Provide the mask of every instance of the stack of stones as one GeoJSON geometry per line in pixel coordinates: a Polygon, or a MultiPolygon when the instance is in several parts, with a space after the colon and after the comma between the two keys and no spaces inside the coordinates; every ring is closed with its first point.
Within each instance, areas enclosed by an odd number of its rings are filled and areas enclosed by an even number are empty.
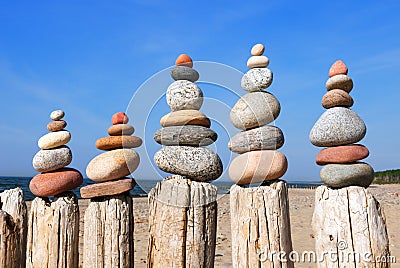
{"type": "Polygon", "coordinates": [[[278,116],[280,112],[280,102],[270,93],[265,91],[271,84],[273,80],[273,74],[267,67],[269,64],[269,58],[263,55],[264,51],[264,45],[258,44],[251,49],[252,56],[248,60],[247,65],[250,69],[243,77],[241,83],[242,88],[249,92],[238,100],[232,109],[230,115],[230,120],[235,127],[243,131],[232,137],[228,145],[231,151],[241,155],[232,160],[229,170],[229,174],[231,178],[236,184],[241,185],[275,180],[283,176],[286,172],[288,163],[285,155],[276,150],[283,146],[284,142],[284,137],[282,132],[278,127],[267,125],[275,120],[278,116]]]}
{"type": "Polygon", "coordinates": [[[129,119],[127,115],[121,111],[112,116],[112,126],[107,129],[110,136],[98,139],[95,146],[99,149],[107,152],[101,154],[91,160],[86,169],[86,173],[88,178],[98,183],[87,186],[81,188],[80,191],[82,198],[93,198],[103,196],[110,196],[119,194],[130,191],[134,186],[135,182],[132,178],[127,178],[132,172],[136,170],[140,162],[139,154],[132,149],[141,146],[142,142],[141,138],[135,136],[131,136],[134,132],[134,127],[128,124],[129,119]]]}
{"type": "Polygon", "coordinates": [[[51,132],[41,137],[38,141],[38,146],[42,149],[33,157],[33,168],[42,173],[35,176],[30,183],[30,189],[33,194],[40,197],[45,197],[54,196],[73,189],[80,186],[83,182],[83,178],[80,172],[76,169],[65,167],[72,162],[72,153],[70,149],[66,144],[70,141],[71,137],[70,131],[64,130],[67,124],[62,118],[63,118],[65,114],[61,109],[51,112],[50,117],[53,121],[48,124],[47,129],[51,132]]]}
{"type": "Polygon", "coordinates": [[[313,145],[320,147],[329,147],[320,151],[316,158],[316,164],[324,166],[319,174],[323,182],[328,186],[334,188],[338,188],[350,186],[357,186],[368,187],[374,179],[374,172],[371,166],[365,163],[359,161],[369,156],[369,150],[364,146],[356,143],[362,140],[366,133],[366,127],[362,119],[353,111],[349,109],[353,104],[353,99],[349,94],[353,87],[353,80],[347,75],[348,69],[342,61],[338,60],[331,67],[329,71],[329,78],[326,83],[326,87],[328,91],[323,97],[322,102],[322,106],[327,109],[318,120],[313,127],[310,133],[310,140],[313,145]]]}
{"type": "Polygon", "coordinates": [[[154,136],[155,141],[165,146],[155,154],[154,159],[155,163],[161,170],[197,181],[209,181],[217,179],[222,173],[223,169],[222,163],[218,155],[207,148],[200,147],[209,145],[213,143],[217,140],[217,135],[214,131],[210,129],[211,122],[203,113],[199,111],[203,102],[203,92],[194,82],[198,80],[199,76],[198,72],[193,69],[193,61],[187,54],[181,54],[176,61],[176,65],[171,71],[171,76],[175,81],[168,88],[166,94],[167,103],[172,112],[162,117],[160,123],[163,128],[157,131],[154,136]]]}

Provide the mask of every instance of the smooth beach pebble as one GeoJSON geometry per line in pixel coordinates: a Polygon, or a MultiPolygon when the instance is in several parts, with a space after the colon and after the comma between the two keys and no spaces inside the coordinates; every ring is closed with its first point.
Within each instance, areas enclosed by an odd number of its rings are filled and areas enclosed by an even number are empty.
{"type": "Polygon", "coordinates": [[[83,182],[83,178],[81,174],[78,170],[71,168],[62,168],[55,171],[39,174],[34,177],[30,182],[29,188],[32,193],[37,196],[42,197],[54,196],[61,193],[72,190],[80,186],[83,182]]]}
{"type": "Polygon", "coordinates": [[[134,150],[130,149],[118,149],[103,153],[94,158],[90,162],[87,166],[86,171],[88,178],[96,182],[102,182],[109,181],[121,178],[127,176],[136,170],[139,164],[140,160],[139,156],[134,150]]]}
{"type": "Polygon", "coordinates": [[[59,131],[64,129],[67,125],[66,121],[62,120],[57,120],[59,121],[52,121],[48,123],[47,128],[49,131],[54,132],[59,131]]]}
{"type": "Polygon", "coordinates": [[[248,59],[247,64],[248,68],[252,69],[253,68],[266,68],[269,64],[269,58],[265,56],[253,56],[248,59]]]}
{"type": "Polygon", "coordinates": [[[339,107],[334,107],[324,112],[314,125],[310,133],[309,137],[312,144],[319,147],[329,147],[333,146],[346,145],[358,142],[366,135],[366,126],[362,119],[353,111],[347,108],[339,107]]]}
{"type": "Polygon", "coordinates": [[[186,125],[184,126],[172,126],[163,128],[157,131],[154,136],[155,141],[160,144],[169,146],[174,145],[201,146],[205,146],[209,145],[213,143],[217,140],[217,135],[214,131],[209,128],[201,126],[191,125],[186,125]]]}
{"type": "Polygon", "coordinates": [[[197,181],[209,181],[214,180],[221,176],[223,169],[222,162],[218,155],[209,149],[200,147],[178,146],[166,146],[157,152],[154,157],[154,161],[157,166],[158,167],[165,172],[184,176],[197,181]]]}
{"type": "Polygon", "coordinates": [[[197,110],[182,110],[178,111],[172,112],[166,115],[161,118],[160,123],[162,127],[174,126],[191,125],[198,125],[203,126],[209,128],[211,124],[210,120],[201,112],[197,110]]]}
{"type": "Polygon", "coordinates": [[[265,49],[265,48],[263,44],[257,44],[253,46],[251,50],[251,55],[255,56],[259,56],[263,54],[265,49]]]}
{"type": "Polygon", "coordinates": [[[113,125],[120,124],[127,124],[129,121],[129,119],[127,115],[123,112],[117,112],[119,113],[115,113],[112,117],[112,123],[113,125]]]}
{"type": "Polygon", "coordinates": [[[351,107],[354,103],[354,102],[352,98],[346,91],[339,89],[334,89],[329,91],[323,96],[322,101],[322,106],[327,109],[335,107],[351,107]]]}
{"type": "Polygon", "coordinates": [[[134,127],[128,124],[115,124],[117,125],[113,125],[108,128],[108,134],[111,136],[128,136],[133,134],[135,130],[134,127]]]}
{"type": "Polygon", "coordinates": [[[69,147],[64,145],[50,150],[41,150],[34,156],[32,164],[35,169],[40,172],[47,172],[59,169],[66,166],[70,164],[72,160],[72,153],[69,147]]]}
{"type": "Polygon", "coordinates": [[[70,132],[65,130],[55,132],[51,132],[41,137],[38,141],[38,146],[42,149],[50,149],[61,146],[66,144],[71,140],[71,136],[70,132]]]}
{"type": "Polygon", "coordinates": [[[228,143],[228,147],[232,152],[241,154],[246,152],[258,150],[275,150],[283,146],[284,142],[284,136],[282,132],[278,127],[272,126],[265,126],[241,132],[232,137],[228,143]]]}
{"type": "Polygon", "coordinates": [[[50,117],[51,119],[57,121],[55,120],[59,120],[63,118],[65,114],[64,111],[60,110],[56,110],[52,112],[51,111],[50,117]]]}
{"type": "Polygon", "coordinates": [[[178,56],[175,63],[177,67],[178,66],[186,66],[192,68],[193,66],[193,62],[191,58],[191,57],[186,54],[182,54],[178,56]]]}
{"type": "Polygon", "coordinates": [[[177,81],[180,80],[187,80],[192,82],[196,82],[199,78],[199,73],[195,70],[192,68],[185,66],[176,66],[172,68],[170,74],[173,79],[177,81]]]}
{"type": "Polygon", "coordinates": [[[278,179],[284,175],[287,169],[288,165],[285,155],[280,152],[272,150],[264,150],[260,151],[253,151],[245,153],[233,159],[229,168],[229,176],[235,183],[240,185],[254,183],[258,183],[266,181],[278,179]]]}
{"type": "Polygon", "coordinates": [[[259,92],[255,92],[249,93],[241,97],[236,103],[232,109],[230,113],[230,119],[232,123],[236,128],[244,130],[265,125],[272,122],[279,116],[280,110],[280,102],[270,93],[261,91],[259,92]]]}
{"type": "Polygon", "coordinates": [[[332,77],[327,80],[326,85],[327,90],[340,89],[345,91],[348,93],[350,93],[353,88],[353,83],[352,79],[348,76],[346,75],[340,74],[332,77]]]}
{"type": "Polygon", "coordinates": [[[138,137],[134,136],[111,136],[107,137],[101,138],[96,141],[96,148],[102,150],[109,150],[125,148],[134,148],[138,147],[142,145],[142,139],[138,137]]]}
{"type": "Polygon", "coordinates": [[[361,145],[348,145],[346,146],[339,146],[327,148],[320,151],[316,157],[316,163],[319,165],[324,165],[332,163],[342,164],[343,163],[350,163],[358,161],[368,157],[369,151],[365,146],[361,145]]]}
{"type": "Polygon", "coordinates": [[[168,88],[166,92],[166,99],[168,105],[172,111],[185,110],[198,110],[201,108],[203,101],[203,93],[199,87],[195,84],[187,80],[179,80],[172,83],[168,88]]]}
{"type": "Polygon", "coordinates": [[[333,76],[341,74],[346,75],[348,74],[348,69],[344,62],[340,60],[337,60],[331,67],[329,70],[329,77],[333,77],[333,76]]]}
{"type": "Polygon", "coordinates": [[[321,169],[320,174],[321,180],[328,186],[334,188],[338,188],[350,186],[359,186],[367,188],[372,182],[374,178],[374,172],[373,168],[369,165],[365,163],[359,162],[360,163],[346,164],[330,164],[326,165],[321,169]]]}
{"type": "Polygon", "coordinates": [[[272,83],[273,79],[273,75],[272,71],[267,68],[255,68],[251,69],[243,75],[241,82],[241,87],[245,90],[249,92],[255,92],[268,88],[272,83]]]}
{"type": "Polygon", "coordinates": [[[127,178],[122,178],[122,179],[100,183],[98,183],[90,185],[80,188],[80,193],[82,198],[91,198],[105,196],[109,196],[121,194],[130,191],[135,186],[135,182],[133,179],[127,178]]]}

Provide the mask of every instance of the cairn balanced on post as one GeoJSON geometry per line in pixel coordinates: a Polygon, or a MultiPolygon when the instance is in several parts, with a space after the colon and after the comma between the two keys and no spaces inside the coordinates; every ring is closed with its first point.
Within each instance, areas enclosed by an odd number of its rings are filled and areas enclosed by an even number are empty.
{"type": "Polygon", "coordinates": [[[199,74],[192,68],[193,62],[189,56],[182,54],[177,58],[176,65],[171,71],[171,76],[175,81],[168,87],[166,95],[167,102],[172,111],[161,119],[160,123],[163,128],[157,131],[154,137],[157,142],[165,146],[155,154],[154,161],[161,170],[176,175],[163,179],[149,194],[150,211],[149,220],[150,235],[149,233],[148,267],[200,267],[209,268],[214,267],[217,215],[217,191],[216,187],[207,182],[217,179],[222,173],[222,163],[217,154],[207,148],[200,147],[212,144],[217,138],[217,134],[210,129],[211,122],[204,114],[199,111],[203,102],[203,94],[201,90],[194,82],[198,80],[199,74]]]}
{"type": "Polygon", "coordinates": [[[284,175],[287,169],[287,160],[284,154],[276,150],[283,146],[284,138],[282,131],[277,127],[269,125],[277,118],[280,112],[280,103],[272,94],[264,90],[271,85],[273,78],[272,72],[268,69],[269,59],[264,55],[264,45],[258,44],[251,49],[251,55],[246,65],[251,69],[242,77],[241,87],[249,93],[240,98],[231,111],[230,118],[233,125],[243,131],[231,138],[228,146],[231,151],[240,155],[233,160],[229,168],[229,175],[236,184],[231,187],[230,194],[232,240],[232,249],[233,267],[238,268],[267,267],[293,267],[293,263],[289,259],[289,255],[292,250],[288,197],[286,183],[278,179],[284,175]],[[253,183],[257,183],[262,185],[248,186],[253,183]],[[279,253],[286,254],[283,258],[279,253]]]}
{"type": "Polygon", "coordinates": [[[353,87],[353,80],[347,75],[348,69],[344,63],[339,60],[332,65],[329,71],[329,78],[326,83],[327,92],[322,98],[322,106],[327,109],[314,125],[310,133],[310,140],[313,145],[320,147],[329,147],[320,151],[316,158],[316,164],[323,166],[320,172],[320,176],[325,185],[318,187],[316,191],[315,209],[313,217],[313,225],[316,241],[316,249],[319,267],[387,267],[391,265],[384,260],[390,260],[389,244],[383,211],[379,203],[366,188],[371,184],[374,178],[374,172],[371,166],[359,161],[369,156],[368,148],[356,143],[362,140],[366,133],[366,127],[362,119],[353,111],[349,109],[353,104],[353,99],[349,94],[353,87]],[[327,253],[336,255],[338,259],[327,257],[322,257],[327,253]],[[379,263],[374,262],[379,259],[379,263]]]}
{"type": "Polygon", "coordinates": [[[32,193],[37,196],[32,202],[29,218],[26,264],[27,267],[78,267],[79,218],[79,208],[76,195],[70,191],[82,184],[83,178],[80,172],[72,168],[64,167],[71,163],[72,159],[72,154],[70,148],[65,145],[70,141],[71,137],[70,133],[64,129],[67,124],[63,119],[65,113],[59,109],[51,113],[50,117],[53,121],[48,124],[47,129],[51,132],[39,138],[38,145],[41,149],[33,158],[33,167],[37,170],[42,173],[35,176],[31,181],[29,186],[32,193]],[[55,197],[51,202],[49,199],[50,195],[55,197]]]}
{"type": "Polygon", "coordinates": [[[87,176],[96,183],[88,186],[82,187],[80,193],[83,198],[91,198],[91,202],[85,212],[84,223],[84,238],[83,267],[134,267],[134,242],[133,238],[134,224],[132,199],[129,192],[133,187],[135,182],[132,178],[125,178],[136,170],[140,161],[139,155],[132,149],[141,146],[142,142],[141,138],[135,136],[131,136],[134,132],[134,127],[128,124],[129,119],[125,113],[119,112],[112,116],[112,125],[108,130],[109,137],[99,138],[96,143],[96,147],[107,152],[101,154],[91,160],[86,169],[87,176]]]}

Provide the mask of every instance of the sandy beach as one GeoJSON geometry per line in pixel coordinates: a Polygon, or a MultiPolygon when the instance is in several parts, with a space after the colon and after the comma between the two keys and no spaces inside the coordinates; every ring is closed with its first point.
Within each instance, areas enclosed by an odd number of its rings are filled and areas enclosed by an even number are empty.
{"type": "MultiPolygon", "coordinates": [[[[311,221],[314,208],[314,196],[315,190],[311,189],[289,189],[290,212],[293,247],[295,251],[300,252],[307,250],[314,250],[314,242],[311,221]]],[[[396,257],[397,261],[391,267],[400,267],[400,230],[399,226],[400,218],[400,196],[400,185],[372,185],[369,189],[381,204],[384,210],[387,222],[387,226],[390,239],[390,245],[391,255],[396,257]]],[[[231,254],[231,237],[230,224],[229,195],[220,195],[218,201],[218,214],[217,241],[215,263],[215,267],[232,267],[231,254]]],[[[148,237],[148,209],[147,198],[134,198],[135,236],[135,267],[146,267],[146,261],[148,237]]],[[[83,216],[88,204],[88,200],[79,200],[81,212],[80,241],[81,248],[83,244],[83,216]]],[[[304,263],[296,263],[295,267],[316,267],[316,264],[304,263]]],[[[29,208],[30,202],[27,203],[29,208]]]]}

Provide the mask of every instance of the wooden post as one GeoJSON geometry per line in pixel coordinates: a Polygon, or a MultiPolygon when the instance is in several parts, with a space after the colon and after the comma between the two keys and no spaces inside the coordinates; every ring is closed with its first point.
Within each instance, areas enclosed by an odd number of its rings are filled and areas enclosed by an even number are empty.
{"type": "Polygon", "coordinates": [[[205,182],[198,182],[185,179],[179,175],[175,175],[160,182],[149,192],[149,243],[147,265],[148,268],[160,267],[164,268],[169,267],[199,267],[210,268],[214,266],[217,218],[217,188],[212,184],[205,182]]]}
{"type": "Polygon", "coordinates": [[[232,237],[232,253],[233,267],[237,268],[270,267],[294,267],[289,255],[292,251],[291,231],[290,227],[289,208],[288,193],[285,181],[278,180],[269,184],[271,185],[254,187],[246,187],[238,185],[233,185],[230,190],[231,223],[232,237]]]}
{"type": "Polygon", "coordinates": [[[319,186],[316,191],[315,209],[313,217],[313,226],[316,242],[316,250],[318,267],[390,267],[390,261],[389,242],[383,210],[379,203],[367,189],[356,186],[352,186],[339,189],[332,189],[326,186],[319,186]],[[374,262],[375,259],[380,262],[374,262]]]}
{"type": "Polygon", "coordinates": [[[49,199],[37,197],[32,201],[29,219],[27,245],[27,254],[26,265],[28,268],[59,267],[78,267],[79,214],[79,210],[78,201],[76,195],[71,192],[66,192],[55,197],[53,201],[49,201],[49,199]]]}
{"type": "Polygon", "coordinates": [[[21,268],[25,267],[26,251],[27,214],[27,208],[24,199],[23,192],[20,188],[13,189],[0,193],[0,267],[15,268],[21,268]]]}
{"type": "Polygon", "coordinates": [[[83,261],[83,267],[91,268],[92,267],[114,267],[118,268],[127,267],[134,267],[134,244],[133,235],[134,229],[133,207],[132,198],[129,193],[119,195],[93,198],[85,212],[84,221],[84,238],[83,261]]]}

